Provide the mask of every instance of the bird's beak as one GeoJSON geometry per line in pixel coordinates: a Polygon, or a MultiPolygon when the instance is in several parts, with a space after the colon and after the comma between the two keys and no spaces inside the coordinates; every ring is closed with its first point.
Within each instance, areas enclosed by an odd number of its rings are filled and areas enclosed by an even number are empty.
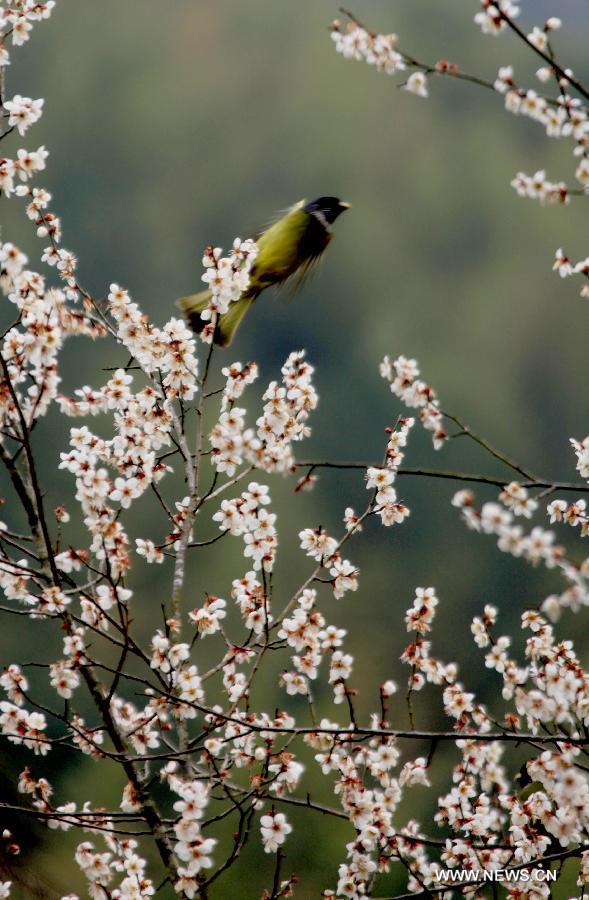
{"type": "Polygon", "coordinates": [[[344,210],[346,210],[351,208],[351,204],[347,202],[341,201],[339,203],[339,207],[344,210]]]}

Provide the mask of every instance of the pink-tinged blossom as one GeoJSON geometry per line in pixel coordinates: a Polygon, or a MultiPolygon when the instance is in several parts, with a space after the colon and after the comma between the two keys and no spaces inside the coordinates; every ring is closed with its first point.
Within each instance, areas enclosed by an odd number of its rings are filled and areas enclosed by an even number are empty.
{"type": "Polygon", "coordinates": [[[497,77],[494,83],[494,87],[497,92],[504,94],[514,86],[514,71],[512,66],[504,66],[499,68],[497,77]]]}
{"type": "Polygon", "coordinates": [[[360,517],[355,513],[353,507],[347,507],[344,512],[344,517],[343,521],[347,531],[351,533],[356,532],[356,533],[362,531],[362,526],[359,521],[360,517]]]}
{"type": "Polygon", "coordinates": [[[571,438],[570,441],[577,458],[577,469],[583,478],[589,479],[589,436],[580,441],[571,438]]]}
{"type": "Polygon", "coordinates": [[[24,709],[6,701],[0,701],[0,729],[9,741],[17,745],[23,744],[37,755],[46,755],[50,748],[50,743],[45,735],[46,723],[45,717],[42,713],[34,712],[29,713],[24,709]]]}
{"type": "Polygon", "coordinates": [[[151,668],[166,674],[178,669],[189,657],[189,645],[186,643],[173,644],[159,629],[152,638],[152,654],[150,664],[151,668]]]}
{"type": "Polygon", "coordinates": [[[287,694],[292,695],[300,694],[305,695],[309,693],[309,687],[307,678],[302,674],[298,672],[283,672],[280,676],[280,685],[286,689],[287,694]]]}
{"type": "Polygon", "coordinates": [[[512,180],[511,185],[519,196],[534,199],[538,199],[542,205],[567,204],[570,202],[570,195],[565,182],[552,182],[546,178],[545,170],[541,170],[536,172],[533,176],[529,176],[522,172],[518,172],[515,178],[512,180]]]}
{"type": "Polygon", "coordinates": [[[15,126],[21,136],[25,134],[28,129],[40,119],[44,103],[43,99],[32,100],[31,98],[16,95],[10,100],[4,100],[4,108],[9,112],[8,125],[11,128],[15,126]]]}
{"type": "Polygon", "coordinates": [[[404,86],[405,90],[418,96],[424,98],[428,98],[428,83],[426,75],[420,71],[416,71],[411,74],[404,86]]]}
{"type": "Polygon", "coordinates": [[[530,499],[528,490],[516,481],[512,481],[503,489],[499,495],[501,502],[516,515],[530,519],[537,509],[539,504],[531,498],[530,499]]]}
{"type": "MultiPolygon", "coordinates": [[[[0,243],[0,285],[17,321],[0,339],[7,372],[0,395],[1,432],[16,446],[49,410],[78,420],[62,453],[61,468],[71,475],[76,500],[88,537],[85,547],[70,543],[69,512],[58,506],[49,522],[52,563],[34,543],[22,549],[4,522],[0,534],[5,553],[0,570],[0,588],[16,613],[61,629],[62,658],[46,666],[45,678],[58,695],[60,738],[95,760],[104,759],[116,730],[146,791],[129,779],[122,793],[121,811],[143,818],[151,784],[133,757],[156,757],[161,790],[174,793],[174,816],[166,821],[171,857],[168,871],[178,895],[198,897],[214,863],[215,840],[205,834],[209,796],[247,785],[267,852],[277,852],[291,829],[283,813],[261,811],[300,787],[304,772],[292,734],[299,726],[320,770],[332,780],[337,805],[353,827],[331,896],[359,898],[369,895],[376,875],[388,872],[400,857],[407,871],[407,892],[426,892],[436,879],[432,851],[448,868],[496,868],[535,861],[555,845],[574,848],[584,840],[589,809],[589,788],[576,739],[589,725],[589,679],[571,641],[558,637],[552,625],[566,608],[574,612],[589,604],[589,560],[567,555],[553,531],[530,522],[539,509],[532,482],[506,484],[497,498],[476,506],[473,492],[460,489],[452,501],[469,527],[496,540],[499,551],[556,571],[566,585],[522,615],[525,645],[495,632],[498,611],[488,604],[472,621],[471,633],[506,705],[498,727],[467,686],[457,683],[457,665],[434,657],[432,629],[438,603],[434,588],[420,588],[404,619],[411,638],[400,659],[409,667],[408,696],[431,684],[458,734],[450,790],[439,798],[435,821],[450,835],[438,854],[416,820],[398,821],[400,805],[413,785],[427,785],[431,758],[404,759],[386,719],[396,684],[386,679],[377,692],[377,711],[364,713],[372,731],[357,741],[356,727],[323,719],[311,734],[288,711],[258,712],[254,704],[265,650],[286,654],[286,670],[279,676],[285,703],[307,708],[321,692],[320,675],[330,684],[343,721],[355,720],[352,655],[346,651],[346,630],[326,620],[323,585],[331,585],[336,598],[358,587],[358,570],[341,552],[373,514],[389,527],[409,515],[397,481],[413,420],[404,416],[388,429],[383,464],[365,467],[368,507],[359,515],[343,501],[345,534],[338,540],[320,526],[300,531],[300,545],[311,561],[286,605],[273,605],[280,589],[271,581],[278,550],[278,522],[267,486],[251,480],[254,471],[289,474],[297,469],[294,446],[310,434],[310,414],[318,405],[312,369],[302,350],[290,354],[251,420],[241,398],[259,374],[256,363],[224,365],[219,391],[202,392],[195,336],[179,318],[155,327],[124,289],[112,284],[107,304],[97,303],[79,286],[76,254],[61,245],[62,225],[48,192],[30,181],[46,167],[44,146],[0,161],[0,191],[21,200],[26,217],[42,243],[49,276],[30,270],[27,255],[11,242],[0,243]],[[225,631],[226,600],[201,593],[185,578],[183,553],[229,535],[239,537],[250,570],[231,584],[242,632],[225,631]],[[133,363],[110,372],[104,383],[75,386],[69,397],[61,392],[60,353],[73,337],[110,337],[133,363]],[[125,630],[140,617],[141,597],[131,579],[139,555],[148,563],[174,562],[174,601],[159,629],[137,647],[125,630]],[[96,650],[100,634],[147,666],[150,686],[131,691],[122,671],[98,686],[100,717],[83,720],[68,703],[87,675],[102,677],[96,650]],[[560,735],[547,750],[535,749],[525,768],[539,788],[522,799],[507,778],[501,742],[480,739],[496,727],[560,735]],[[129,539],[125,521],[146,495],[155,494],[169,523],[167,536],[129,539]],[[201,432],[196,444],[187,427],[193,408],[219,393],[209,444],[201,432]],[[221,654],[202,676],[193,660],[202,637],[215,635],[221,654]],[[199,480],[201,437],[216,473],[212,487],[199,480]],[[187,481],[180,497],[158,487],[171,470],[187,481]],[[213,675],[223,683],[215,706],[206,705],[204,686],[213,675]],[[192,720],[200,738],[190,761],[181,749],[192,720]],[[216,538],[201,533],[211,515],[201,507],[211,500],[216,538]],[[180,594],[196,607],[187,613],[176,602],[180,594]]],[[[75,854],[91,897],[136,900],[156,893],[135,839],[118,833],[115,816],[68,800],[53,803],[50,783],[25,769],[18,781],[23,800],[54,829],[100,828],[75,854]]],[[[574,74],[553,65],[536,72],[541,86],[555,81],[555,101],[516,83],[512,66],[501,67],[493,86],[509,111],[540,125],[547,136],[572,140],[578,191],[548,179],[544,170],[517,174],[512,185],[520,195],[560,205],[589,188],[589,120],[583,102],[567,94],[574,74]]],[[[433,76],[462,74],[451,62],[419,67],[400,52],[395,35],[376,35],[352,21],[346,30],[335,22],[331,33],[338,52],[392,75],[409,68],[403,88],[424,97],[433,76]]],[[[43,756],[52,746],[44,713],[28,710],[30,685],[19,666],[11,663],[1,674],[0,728],[8,741],[43,756]]],[[[238,238],[225,259],[220,248],[208,248],[203,261],[213,298],[205,314],[204,340],[212,339],[215,319],[246,291],[257,247],[238,238]]],[[[413,359],[384,359],[380,371],[404,406],[415,409],[438,449],[446,440],[440,402],[413,359]]],[[[18,47],[55,4],[19,0],[0,9],[0,27],[18,47]]],[[[7,126],[23,134],[40,116],[44,102],[17,95],[5,102],[7,126]]],[[[483,0],[476,21],[486,33],[498,34],[519,11],[510,0],[483,0]]],[[[551,501],[546,510],[551,522],[589,532],[585,499],[551,501]]],[[[554,267],[562,277],[581,276],[588,297],[589,257],[574,263],[559,249],[554,267]]],[[[553,16],[527,35],[534,48],[551,53],[549,34],[561,25],[553,16]]],[[[589,480],[589,440],[572,442],[581,476],[589,480]]],[[[307,464],[294,492],[314,484],[313,464],[307,464]]],[[[582,854],[580,881],[587,877],[589,854],[582,854]]],[[[9,63],[9,51],[1,47],[0,66],[9,63]]],[[[0,882],[0,897],[9,894],[10,882],[0,882]]],[[[533,900],[547,892],[535,886],[533,900]]]]}
{"type": "Polygon", "coordinates": [[[401,356],[392,361],[387,355],[381,364],[380,369],[381,376],[390,383],[391,392],[401,400],[405,406],[411,409],[418,409],[419,418],[424,428],[432,433],[433,444],[435,449],[441,449],[447,437],[443,424],[443,418],[436,392],[432,387],[419,378],[420,371],[416,360],[401,356]]]}
{"type": "Polygon", "coordinates": [[[164,555],[162,550],[154,544],[154,542],[148,539],[138,539],[136,541],[136,553],[144,558],[147,563],[151,563],[162,564],[164,561],[164,555]]]}
{"type": "Polygon", "coordinates": [[[267,471],[289,471],[294,464],[292,443],[303,439],[311,433],[307,422],[310,412],[317,407],[318,397],[312,383],[313,368],[304,360],[304,351],[290,354],[282,370],[282,383],[271,382],[263,397],[264,405],[263,414],[256,422],[256,431],[246,426],[244,409],[231,406],[225,393],[220,417],[210,433],[212,460],[218,472],[233,476],[238,468],[245,462],[267,471]]]}
{"type": "Polygon", "coordinates": [[[159,372],[163,375],[162,388],[165,399],[178,398],[188,401],[192,400],[197,391],[198,364],[195,354],[195,342],[193,334],[183,320],[175,318],[170,319],[163,329],[158,329],[149,322],[136,303],[131,301],[126,290],[115,284],[111,284],[108,299],[110,312],[117,325],[117,338],[135,358],[143,370],[149,375],[159,372]]]}
{"type": "Polygon", "coordinates": [[[519,7],[510,0],[497,0],[493,3],[488,0],[481,0],[482,11],[476,14],[474,18],[475,23],[480,26],[483,33],[494,36],[500,34],[506,27],[506,23],[502,17],[502,13],[512,19],[516,18],[519,14],[519,7]]]}
{"type": "Polygon", "coordinates": [[[22,706],[24,702],[24,694],[28,689],[29,685],[27,679],[18,665],[12,664],[5,669],[0,677],[0,685],[10,700],[18,706],[22,706]]]}
{"type": "Polygon", "coordinates": [[[385,35],[381,34],[373,35],[352,20],[344,31],[338,21],[333,21],[332,26],[331,36],[335,44],[335,49],[347,59],[362,61],[375,66],[377,70],[389,75],[393,75],[405,69],[405,63],[402,55],[396,50],[397,36],[393,34],[385,35]]]}
{"type": "Polygon", "coordinates": [[[260,820],[260,827],[263,846],[266,853],[275,853],[284,842],[286,838],[292,831],[292,827],[288,822],[284,813],[272,813],[262,816],[260,820]]]}
{"type": "Polygon", "coordinates": [[[298,533],[299,537],[301,549],[305,551],[308,556],[323,564],[328,563],[334,556],[337,550],[338,545],[336,540],[328,535],[324,529],[312,529],[308,528],[298,533]]]}
{"type": "Polygon", "coordinates": [[[200,635],[209,635],[217,633],[221,628],[221,622],[226,616],[226,601],[220,598],[208,595],[202,607],[196,608],[189,613],[189,618],[200,635]]]}
{"type": "Polygon", "coordinates": [[[219,522],[220,531],[227,531],[236,536],[242,536],[244,544],[244,556],[252,560],[252,564],[255,571],[262,569],[267,572],[272,572],[278,544],[275,514],[269,512],[265,507],[270,501],[269,491],[267,486],[251,482],[241,496],[232,501],[223,500],[219,511],[213,515],[213,521],[219,522]]]}
{"type": "Polygon", "coordinates": [[[349,560],[336,558],[332,563],[329,572],[333,580],[333,590],[335,599],[341,599],[347,591],[355,592],[358,588],[358,581],[359,571],[349,560]]]}
{"type": "Polygon", "coordinates": [[[65,660],[50,665],[50,682],[52,687],[56,690],[59,695],[65,699],[70,699],[73,695],[74,690],[79,686],[80,680],[79,673],[65,660]]]}
{"type": "Polygon", "coordinates": [[[250,272],[258,254],[258,249],[254,240],[243,240],[236,238],[228,257],[221,257],[222,248],[207,247],[202,261],[205,271],[202,278],[211,292],[211,299],[201,314],[202,321],[212,324],[212,328],[204,328],[201,338],[208,342],[212,340],[215,325],[218,317],[228,312],[231,303],[237,301],[248,288],[250,280],[250,272]]]}
{"type": "Polygon", "coordinates": [[[424,757],[420,757],[412,761],[405,763],[400,773],[399,780],[401,785],[413,785],[418,784],[428,787],[430,784],[427,772],[427,762],[424,757]]]}
{"type": "Polygon", "coordinates": [[[250,362],[243,366],[240,362],[236,362],[228,366],[223,368],[222,373],[226,379],[226,383],[223,393],[221,406],[223,411],[232,406],[235,401],[241,397],[246,387],[254,382],[258,376],[258,365],[250,362]]]}
{"type": "Polygon", "coordinates": [[[405,617],[405,621],[408,631],[414,631],[420,634],[424,634],[430,631],[435,614],[436,608],[439,602],[433,587],[423,588],[416,588],[416,595],[412,608],[408,610],[405,617]]]}

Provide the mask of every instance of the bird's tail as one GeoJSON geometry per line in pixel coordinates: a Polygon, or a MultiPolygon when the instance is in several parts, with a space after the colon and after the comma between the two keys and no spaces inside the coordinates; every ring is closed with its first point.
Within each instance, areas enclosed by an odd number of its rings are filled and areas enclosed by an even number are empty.
{"type": "Polygon", "coordinates": [[[206,323],[201,318],[201,313],[207,306],[211,298],[211,293],[208,289],[203,291],[180,298],[176,301],[176,305],[179,307],[191,328],[197,334],[201,333],[206,323]]]}
{"type": "MultiPolygon", "coordinates": [[[[229,311],[219,317],[215,331],[214,343],[222,347],[229,346],[242,319],[257,295],[248,293],[230,305],[229,311]]],[[[201,317],[201,313],[208,305],[212,296],[208,289],[198,293],[185,296],[177,300],[177,306],[181,309],[191,328],[196,334],[200,334],[206,324],[201,317]]]]}

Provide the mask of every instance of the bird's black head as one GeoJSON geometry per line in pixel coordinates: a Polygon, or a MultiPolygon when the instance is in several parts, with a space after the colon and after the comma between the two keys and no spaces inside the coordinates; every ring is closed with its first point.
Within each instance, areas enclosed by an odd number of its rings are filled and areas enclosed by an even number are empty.
{"type": "Polygon", "coordinates": [[[323,224],[330,225],[338,218],[341,213],[350,208],[350,204],[344,202],[335,197],[325,196],[316,199],[306,204],[304,210],[309,213],[316,216],[320,221],[323,220],[323,224]]]}

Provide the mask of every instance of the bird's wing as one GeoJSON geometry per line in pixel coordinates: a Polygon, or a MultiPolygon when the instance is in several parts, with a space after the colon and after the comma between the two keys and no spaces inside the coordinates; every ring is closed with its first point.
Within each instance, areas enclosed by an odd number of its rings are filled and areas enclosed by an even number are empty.
{"type": "Polygon", "coordinates": [[[275,212],[265,223],[261,231],[258,232],[256,239],[258,241],[271,228],[291,213],[304,207],[307,202],[305,198],[290,206],[275,212]]]}
{"type": "Polygon", "coordinates": [[[301,202],[290,209],[287,214],[279,219],[258,237],[257,243],[259,252],[250,275],[252,285],[260,290],[271,285],[280,283],[296,272],[304,259],[300,252],[308,224],[309,215],[302,209],[301,202]]]}
{"type": "Polygon", "coordinates": [[[324,248],[316,254],[310,257],[304,262],[301,265],[293,276],[278,286],[278,290],[281,300],[285,303],[290,303],[307,282],[311,280],[316,270],[318,264],[322,259],[324,248]]]}

